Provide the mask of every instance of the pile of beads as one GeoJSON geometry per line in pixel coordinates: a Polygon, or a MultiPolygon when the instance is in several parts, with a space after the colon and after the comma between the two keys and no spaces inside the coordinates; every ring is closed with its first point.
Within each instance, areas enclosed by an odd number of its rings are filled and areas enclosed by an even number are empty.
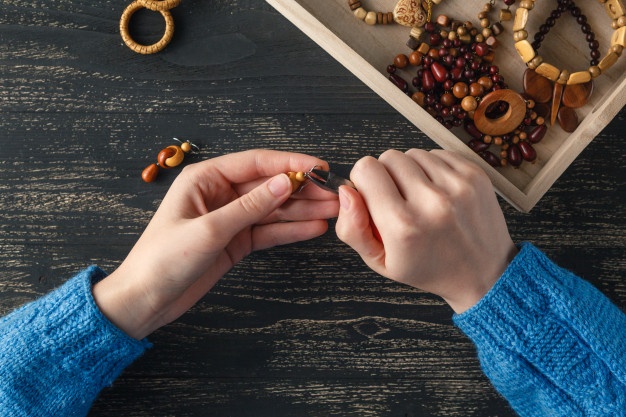
{"type": "Polygon", "coordinates": [[[545,134],[544,118],[532,110],[536,102],[525,99],[508,88],[496,65],[492,64],[495,54],[491,46],[484,42],[477,42],[485,37],[469,23],[460,24],[442,15],[435,20],[442,27],[452,29],[445,38],[434,23],[427,23],[424,28],[428,36],[428,42],[423,42],[408,56],[400,53],[387,68],[390,81],[407,94],[437,120],[449,129],[463,126],[473,139],[467,144],[493,166],[511,165],[517,167],[523,160],[534,161],[537,155],[531,144],[539,142],[545,134]],[[416,75],[410,84],[397,72],[410,66],[417,67],[416,75]],[[499,157],[487,149],[492,145],[500,146],[499,157]],[[499,97],[491,95],[500,90],[499,97]]]}
{"type": "MultiPolygon", "coordinates": [[[[533,69],[539,74],[559,84],[566,85],[572,85],[586,83],[599,76],[614,64],[621,54],[626,42],[626,9],[620,0],[598,0],[603,4],[608,14],[613,20],[612,26],[615,30],[611,40],[611,46],[606,56],[595,65],[591,65],[587,70],[571,73],[567,70],[561,70],[555,66],[543,61],[542,57],[538,55],[536,49],[528,39],[528,33],[525,29],[528,21],[530,12],[534,7],[535,0],[522,0],[516,12],[513,29],[514,33],[515,47],[519,55],[529,68],[533,69]]],[[[568,9],[571,0],[559,0],[559,6],[562,12],[568,9]]],[[[596,58],[591,57],[594,63],[596,58]]]]}

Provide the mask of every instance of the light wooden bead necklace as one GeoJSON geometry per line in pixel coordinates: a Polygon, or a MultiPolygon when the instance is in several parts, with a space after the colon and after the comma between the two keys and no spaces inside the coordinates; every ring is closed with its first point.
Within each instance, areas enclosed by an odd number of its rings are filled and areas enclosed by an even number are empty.
{"type": "Polygon", "coordinates": [[[348,5],[357,19],[361,20],[370,25],[383,24],[383,25],[397,23],[401,25],[414,28],[422,26],[431,20],[431,16],[432,4],[438,5],[444,0],[399,0],[394,8],[392,12],[369,11],[364,8],[361,0],[348,0],[348,5]]]}
{"type": "Polygon", "coordinates": [[[529,69],[534,69],[537,73],[554,82],[560,84],[574,85],[586,83],[597,77],[614,65],[621,55],[626,42],[626,9],[621,0],[598,0],[604,7],[608,15],[613,21],[612,26],[614,32],[611,38],[611,45],[606,56],[595,66],[590,66],[587,70],[570,73],[566,68],[562,70],[553,65],[543,61],[543,59],[528,40],[528,34],[526,27],[530,12],[534,8],[535,0],[523,0],[516,11],[513,29],[516,50],[529,69]]]}

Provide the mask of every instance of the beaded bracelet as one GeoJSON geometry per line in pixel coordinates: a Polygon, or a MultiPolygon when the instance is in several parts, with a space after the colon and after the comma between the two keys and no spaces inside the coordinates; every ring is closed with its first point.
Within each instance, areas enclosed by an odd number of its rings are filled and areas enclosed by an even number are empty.
{"type": "Polygon", "coordinates": [[[567,69],[562,70],[550,64],[545,62],[528,40],[528,33],[525,29],[527,24],[530,12],[534,7],[535,0],[522,0],[516,12],[513,28],[515,44],[515,48],[522,59],[530,69],[534,69],[539,74],[559,84],[565,84],[572,85],[586,83],[597,77],[610,68],[619,58],[626,43],[626,9],[620,0],[597,0],[604,5],[607,13],[613,21],[612,27],[614,31],[611,40],[611,46],[606,56],[596,65],[590,66],[587,70],[570,73],[567,69]]]}

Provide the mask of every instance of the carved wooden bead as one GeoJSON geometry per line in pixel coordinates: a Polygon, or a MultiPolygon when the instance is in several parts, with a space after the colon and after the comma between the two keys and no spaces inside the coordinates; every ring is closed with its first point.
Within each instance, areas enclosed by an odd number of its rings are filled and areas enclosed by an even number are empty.
{"type": "Polygon", "coordinates": [[[422,26],[427,22],[427,14],[418,0],[399,0],[396,5],[393,11],[394,20],[399,24],[409,27],[422,26]]]}

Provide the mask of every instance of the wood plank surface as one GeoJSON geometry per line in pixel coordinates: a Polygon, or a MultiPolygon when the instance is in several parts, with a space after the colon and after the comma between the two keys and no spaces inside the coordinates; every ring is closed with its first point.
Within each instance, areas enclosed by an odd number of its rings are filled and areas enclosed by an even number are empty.
{"type": "MultiPolygon", "coordinates": [[[[261,147],[310,153],[329,160],[335,168],[346,170],[363,155],[377,155],[389,148],[434,148],[435,144],[262,0],[183,1],[173,12],[177,26],[173,42],[163,53],[140,57],[124,46],[118,32],[119,17],[128,2],[79,0],[40,1],[0,0],[0,311],[2,315],[60,285],[75,272],[93,263],[110,272],[120,263],[149,220],[178,171],[165,172],[155,184],[143,184],[139,173],[173,137],[192,140],[203,148],[190,162],[240,150],[261,147]]],[[[336,239],[331,223],[330,231],[320,239],[253,254],[233,270],[199,304],[177,322],[156,332],[150,339],[155,345],[98,398],[90,416],[502,416],[515,416],[481,373],[472,344],[452,324],[451,311],[439,298],[387,280],[368,270],[357,255],[336,239]]],[[[626,255],[624,126],[626,113],[623,109],[556,183],[530,214],[521,214],[502,201],[513,239],[533,241],[559,264],[588,279],[621,308],[626,310],[626,255]]],[[[158,13],[139,12],[132,21],[139,40],[157,40],[164,26],[158,13]]]]}

